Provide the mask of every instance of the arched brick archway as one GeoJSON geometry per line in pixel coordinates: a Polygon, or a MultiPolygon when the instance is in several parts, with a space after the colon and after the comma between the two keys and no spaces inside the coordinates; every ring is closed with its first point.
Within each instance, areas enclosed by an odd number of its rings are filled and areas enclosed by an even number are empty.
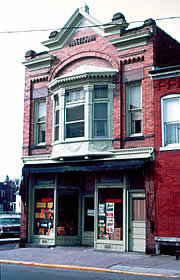
{"type": "Polygon", "coordinates": [[[113,68],[118,70],[119,68],[119,64],[117,58],[106,54],[101,52],[95,51],[86,51],[88,52],[84,52],[73,55],[62,61],[55,66],[52,71],[50,77],[49,81],[50,81],[57,77],[58,73],[64,68],[69,65],[78,61],[79,60],[93,58],[105,61],[109,63],[112,67],[113,68]]]}

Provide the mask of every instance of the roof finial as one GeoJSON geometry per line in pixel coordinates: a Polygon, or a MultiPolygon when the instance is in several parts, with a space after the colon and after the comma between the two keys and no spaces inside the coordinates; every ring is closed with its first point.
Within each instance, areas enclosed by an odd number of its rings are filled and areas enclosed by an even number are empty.
{"type": "Polygon", "coordinates": [[[88,14],[89,14],[89,7],[84,1],[84,3],[81,7],[80,9],[88,14]]]}

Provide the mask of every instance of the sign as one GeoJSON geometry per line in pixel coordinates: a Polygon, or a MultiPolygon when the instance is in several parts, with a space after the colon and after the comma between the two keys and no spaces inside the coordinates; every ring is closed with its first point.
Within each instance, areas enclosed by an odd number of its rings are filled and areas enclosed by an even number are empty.
{"type": "Polygon", "coordinates": [[[97,40],[96,39],[96,35],[90,35],[92,36],[87,36],[79,38],[72,40],[69,41],[69,47],[70,47],[86,43],[93,41],[97,40]]]}
{"type": "Polygon", "coordinates": [[[113,233],[114,231],[114,218],[110,217],[107,217],[106,220],[106,233],[113,233]]]}
{"type": "Polygon", "coordinates": [[[87,209],[87,216],[94,216],[94,209],[87,209]]]}
{"type": "Polygon", "coordinates": [[[100,203],[99,206],[99,216],[105,216],[105,203],[100,203]]]}
{"type": "Polygon", "coordinates": [[[107,202],[106,205],[106,217],[114,217],[114,203],[112,202],[107,202]]]}

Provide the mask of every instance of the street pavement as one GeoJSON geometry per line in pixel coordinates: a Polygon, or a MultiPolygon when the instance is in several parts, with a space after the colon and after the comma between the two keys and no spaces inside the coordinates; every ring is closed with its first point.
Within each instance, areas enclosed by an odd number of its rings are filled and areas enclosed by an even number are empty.
{"type": "Polygon", "coordinates": [[[38,248],[36,247],[31,247],[19,248],[17,243],[10,243],[8,244],[0,244],[0,263],[3,263],[7,261],[11,262],[14,261],[18,264],[31,265],[37,265],[44,264],[48,265],[52,267],[53,265],[60,266],[60,268],[73,268],[71,267],[78,268],[87,269],[91,270],[93,268],[102,270],[107,269],[120,271],[123,273],[155,274],[160,276],[163,275],[171,276],[180,278],[180,259],[177,261],[175,256],[159,255],[154,256],[148,255],[143,254],[145,253],[115,252],[100,251],[91,247],[87,247],[81,246],[82,247],[59,246],[47,248],[45,247],[38,248]]]}

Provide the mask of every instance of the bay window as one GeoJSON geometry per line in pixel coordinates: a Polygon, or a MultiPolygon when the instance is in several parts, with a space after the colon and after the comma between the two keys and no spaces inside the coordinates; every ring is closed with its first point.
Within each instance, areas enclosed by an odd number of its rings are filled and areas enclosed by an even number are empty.
{"type": "Polygon", "coordinates": [[[180,144],[180,95],[168,95],[164,97],[163,97],[161,101],[162,119],[162,145],[165,146],[170,146],[180,144]]]}

